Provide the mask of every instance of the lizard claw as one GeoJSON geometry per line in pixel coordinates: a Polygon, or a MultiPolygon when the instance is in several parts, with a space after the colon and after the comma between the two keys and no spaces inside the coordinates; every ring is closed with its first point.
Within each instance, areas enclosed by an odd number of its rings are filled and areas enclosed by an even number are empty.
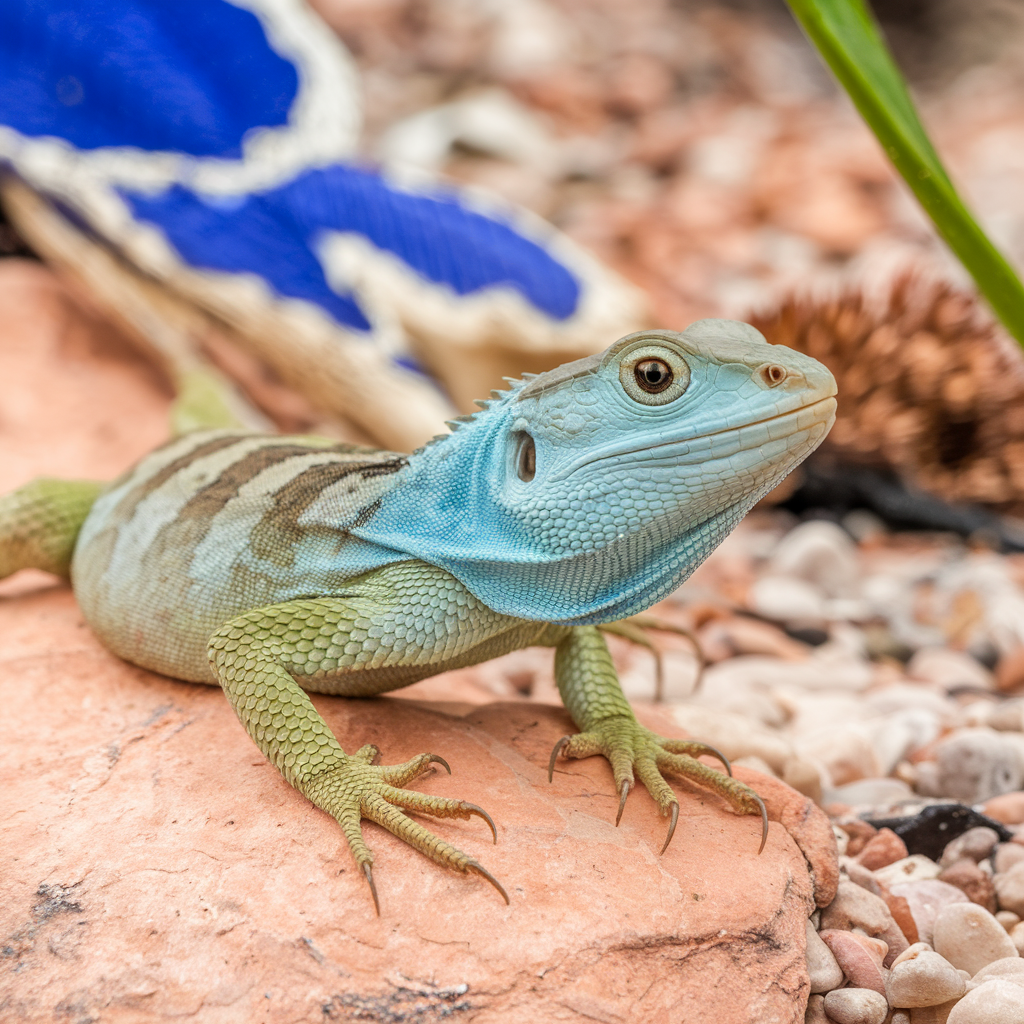
{"type": "Polygon", "coordinates": [[[619,825],[631,787],[629,780],[624,780],[620,788],[620,799],[615,824],[617,828],[619,825]]]}
{"type": "Polygon", "coordinates": [[[762,821],[762,839],[758,851],[759,856],[764,849],[768,836],[768,818],[766,808],[762,799],[755,793],[754,797],[760,809],[762,821]]]}
{"type": "Polygon", "coordinates": [[[376,910],[377,917],[380,917],[381,911],[377,892],[372,874],[371,866],[367,861],[362,864],[363,871],[369,885],[376,910]]]}
{"type": "Polygon", "coordinates": [[[434,754],[430,754],[426,763],[428,764],[435,763],[442,765],[450,776],[452,774],[450,766],[446,760],[438,755],[434,754]]]}
{"type": "Polygon", "coordinates": [[[678,802],[673,802],[671,806],[671,819],[666,839],[659,854],[664,854],[668,847],[672,839],[678,822],[679,812],[679,806],[678,802]]]}
{"type": "Polygon", "coordinates": [[[510,900],[506,891],[500,883],[485,869],[480,864],[475,861],[470,860],[466,865],[466,869],[479,874],[492,884],[503,897],[507,905],[510,905],[510,900]]]}
{"type": "Polygon", "coordinates": [[[491,830],[495,846],[497,842],[497,836],[496,827],[490,815],[485,810],[474,804],[466,802],[462,802],[462,808],[471,814],[475,814],[481,817],[487,822],[491,830]]]}
{"type": "Polygon", "coordinates": [[[555,745],[550,756],[549,763],[549,783],[553,782],[553,773],[555,764],[558,757],[562,751],[571,741],[571,736],[567,735],[559,739],[555,745]]]}

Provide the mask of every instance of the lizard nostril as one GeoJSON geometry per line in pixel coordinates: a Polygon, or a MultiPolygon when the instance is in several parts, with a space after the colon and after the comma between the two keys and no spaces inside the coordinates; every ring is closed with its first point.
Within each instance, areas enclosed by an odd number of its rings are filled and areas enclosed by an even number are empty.
{"type": "Polygon", "coordinates": [[[782,383],[787,378],[788,374],[785,368],[777,364],[767,364],[761,368],[759,372],[762,380],[768,387],[774,387],[782,383]]]}

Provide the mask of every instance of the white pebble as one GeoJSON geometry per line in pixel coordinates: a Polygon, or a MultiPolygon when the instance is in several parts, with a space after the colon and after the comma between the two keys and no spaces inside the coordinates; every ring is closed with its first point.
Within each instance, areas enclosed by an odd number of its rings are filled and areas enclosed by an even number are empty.
{"type": "Polygon", "coordinates": [[[933,943],[935,950],[956,967],[967,971],[972,977],[985,966],[997,960],[1016,955],[1017,951],[1012,940],[992,914],[982,907],[972,903],[957,903],[945,907],[935,920],[933,943]]]}
{"type": "Polygon", "coordinates": [[[917,854],[898,860],[875,871],[875,876],[877,880],[889,887],[896,884],[914,881],[930,880],[937,878],[941,870],[938,864],[921,854],[917,854]]]}
{"type": "Polygon", "coordinates": [[[825,996],[824,1009],[829,1018],[837,1024],[883,1024],[888,1012],[888,1005],[884,996],[870,989],[846,988],[833,990],[825,996]]]}
{"type": "Polygon", "coordinates": [[[947,1019],[947,1024],[1024,1024],[1024,1001],[1020,987],[1004,979],[995,978],[985,982],[969,993],[954,1006],[947,1019]]]}
{"type": "Polygon", "coordinates": [[[844,981],[844,974],[831,951],[818,934],[812,923],[808,919],[807,926],[806,953],[808,972],[810,979],[810,990],[812,994],[824,994],[842,985],[844,981]]]}
{"type": "Polygon", "coordinates": [[[824,597],[819,589],[804,580],[775,575],[762,577],[752,585],[748,594],[748,605],[753,612],[775,621],[809,623],[822,623],[825,619],[824,597]]]}
{"type": "Polygon", "coordinates": [[[938,953],[925,949],[913,956],[894,964],[886,983],[886,993],[889,1003],[895,1007],[908,1008],[934,1006],[962,996],[966,990],[966,983],[954,966],[938,953]]]}
{"type": "Polygon", "coordinates": [[[943,796],[969,804],[982,802],[994,796],[1020,789],[1024,786],[1024,767],[1017,744],[1006,734],[980,728],[960,730],[938,744],[936,748],[936,757],[939,773],[938,784],[943,796]]]}
{"type": "Polygon", "coordinates": [[[834,523],[819,520],[804,523],[796,527],[783,538],[770,559],[769,569],[772,574],[807,581],[830,598],[854,596],[860,575],[856,546],[847,533],[834,523]]]}

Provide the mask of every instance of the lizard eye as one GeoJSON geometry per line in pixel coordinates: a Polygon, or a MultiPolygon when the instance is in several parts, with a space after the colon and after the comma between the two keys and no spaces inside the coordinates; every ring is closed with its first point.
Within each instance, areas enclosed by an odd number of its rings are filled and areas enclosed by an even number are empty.
{"type": "Polygon", "coordinates": [[[525,482],[529,482],[534,479],[536,472],[536,449],[534,440],[530,434],[523,432],[517,436],[516,468],[518,477],[525,482]]]}
{"type": "Polygon", "coordinates": [[[690,369],[685,361],[676,351],[655,343],[641,344],[637,347],[628,350],[620,362],[619,371],[620,382],[627,395],[639,404],[651,406],[665,405],[680,397],[688,387],[690,379],[690,369]]]}
{"type": "Polygon", "coordinates": [[[637,384],[646,392],[653,394],[661,393],[672,383],[673,375],[671,368],[663,359],[648,359],[637,363],[634,369],[634,374],[637,384]]]}

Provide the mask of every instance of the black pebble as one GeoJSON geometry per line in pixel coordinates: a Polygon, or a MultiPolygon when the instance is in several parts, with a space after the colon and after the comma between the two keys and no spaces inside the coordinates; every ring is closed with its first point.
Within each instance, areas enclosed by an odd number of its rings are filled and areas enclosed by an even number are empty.
{"type": "Polygon", "coordinates": [[[921,854],[935,861],[939,860],[947,844],[972,828],[983,826],[994,829],[1004,843],[1014,836],[1004,825],[979,813],[967,805],[952,803],[927,806],[916,815],[882,819],[865,819],[876,828],[889,828],[903,840],[907,847],[909,855],[921,854]]]}

